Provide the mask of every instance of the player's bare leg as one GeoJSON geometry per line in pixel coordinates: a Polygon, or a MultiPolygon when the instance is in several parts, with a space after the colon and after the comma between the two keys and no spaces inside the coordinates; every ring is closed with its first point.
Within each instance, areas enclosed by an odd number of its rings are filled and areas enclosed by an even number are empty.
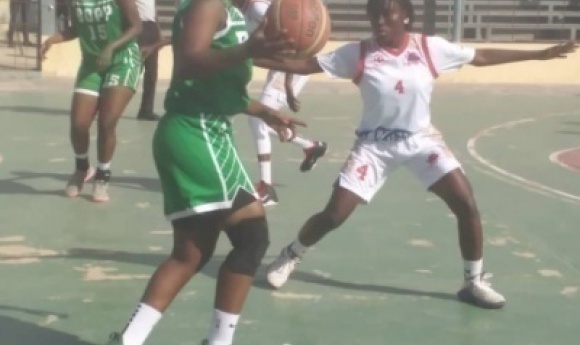
{"type": "Polygon", "coordinates": [[[139,305],[122,334],[115,334],[109,344],[114,345],[142,345],[160,319],[163,313],[186,283],[202,268],[212,255],[219,235],[219,229],[224,227],[234,248],[220,268],[217,280],[214,305],[214,314],[205,345],[231,344],[238,319],[252,284],[254,275],[265,252],[268,242],[264,208],[259,201],[253,201],[227,217],[223,222],[213,215],[195,216],[174,221],[174,247],[170,257],[160,265],[150,280],[139,305]],[[250,257],[250,262],[245,261],[250,257]],[[245,267],[249,263],[251,267],[245,267]]]}
{"type": "Polygon", "coordinates": [[[109,200],[108,190],[108,186],[111,175],[110,167],[116,144],[116,126],[126,107],[134,94],[134,90],[128,87],[120,86],[116,87],[111,87],[103,89],[99,105],[98,128],[97,143],[98,147],[97,151],[98,155],[98,165],[95,177],[93,193],[93,200],[99,202],[105,202],[109,200]]]}
{"type": "Polygon", "coordinates": [[[277,259],[268,266],[267,273],[267,279],[270,285],[275,288],[280,288],[287,280],[309,248],[318,242],[331,231],[339,227],[352,213],[361,202],[360,197],[352,192],[339,186],[336,186],[324,210],[310,217],[303,226],[300,231],[296,240],[283,249],[277,259]]]}
{"type": "Polygon", "coordinates": [[[65,190],[65,194],[70,197],[75,197],[79,195],[82,190],[85,183],[93,177],[95,171],[90,166],[88,158],[88,154],[90,137],[90,128],[96,114],[99,100],[98,95],[88,94],[86,93],[74,92],[71,107],[70,139],[75,156],[75,170],[69,179],[65,190]]]}
{"type": "Polygon", "coordinates": [[[462,170],[458,168],[447,174],[429,188],[444,201],[457,218],[459,241],[461,252],[464,262],[464,284],[458,293],[458,299],[485,308],[502,308],[505,304],[505,298],[494,290],[486,280],[487,277],[483,270],[483,262],[482,255],[483,241],[482,224],[471,186],[462,170]]]}

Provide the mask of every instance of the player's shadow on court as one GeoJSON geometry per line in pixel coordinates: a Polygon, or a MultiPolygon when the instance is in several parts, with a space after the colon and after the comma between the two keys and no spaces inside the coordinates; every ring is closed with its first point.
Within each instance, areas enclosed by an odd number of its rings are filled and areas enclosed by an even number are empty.
{"type": "Polygon", "coordinates": [[[62,116],[70,116],[70,109],[56,109],[48,108],[37,106],[30,106],[15,105],[11,106],[0,106],[0,114],[3,111],[20,113],[29,114],[39,115],[62,116]]]}
{"type": "Polygon", "coordinates": [[[4,305],[0,305],[0,313],[5,312],[18,312],[30,315],[38,316],[38,322],[34,323],[26,322],[15,318],[0,314],[0,344],[5,345],[41,344],[76,345],[96,345],[80,339],[76,336],[46,327],[41,326],[43,321],[50,316],[57,317],[61,319],[69,317],[68,315],[39,310],[30,309],[4,305]]]}
{"type": "MultiPolygon", "coordinates": [[[[456,295],[442,292],[437,292],[381,285],[346,282],[334,279],[324,278],[314,274],[302,271],[295,271],[292,276],[292,280],[328,286],[342,289],[387,294],[426,297],[445,300],[456,300],[456,295]]],[[[122,251],[104,250],[88,248],[70,248],[63,257],[79,259],[101,260],[105,261],[109,260],[120,262],[154,266],[155,267],[161,263],[169,254],[143,253],[134,253],[122,251]]],[[[221,264],[225,259],[225,255],[215,255],[200,272],[216,280],[221,264]]],[[[273,290],[266,282],[265,274],[266,270],[266,264],[262,263],[253,285],[256,288],[267,290],[273,290]]],[[[265,258],[264,262],[270,262],[275,258],[271,256],[265,258]]]]}
{"type": "MultiPolygon", "coordinates": [[[[0,194],[20,194],[43,195],[51,195],[64,196],[64,188],[70,176],[69,174],[61,173],[38,172],[26,171],[11,171],[12,177],[0,180],[0,194]],[[58,181],[61,186],[57,189],[40,190],[26,183],[32,180],[50,179],[58,181]]],[[[111,183],[112,188],[118,187],[126,189],[130,189],[145,190],[155,192],[160,192],[160,183],[158,179],[154,178],[131,176],[113,176],[111,183]]],[[[92,183],[88,182],[89,186],[92,183]]]]}

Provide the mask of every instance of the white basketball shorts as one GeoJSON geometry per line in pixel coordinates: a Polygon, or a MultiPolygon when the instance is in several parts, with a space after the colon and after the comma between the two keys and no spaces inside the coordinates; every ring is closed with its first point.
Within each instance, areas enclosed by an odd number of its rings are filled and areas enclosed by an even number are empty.
{"type": "MultiPolygon", "coordinates": [[[[269,70],[266,82],[264,86],[260,100],[261,103],[271,108],[278,110],[288,106],[286,99],[285,82],[285,73],[283,72],[269,70]]],[[[292,82],[293,84],[294,93],[297,97],[305,85],[309,77],[307,76],[294,74],[292,82]]]]}
{"type": "Polygon", "coordinates": [[[375,141],[358,139],[355,143],[347,160],[340,173],[338,181],[340,186],[352,192],[368,203],[383,185],[389,176],[398,167],[403,165],[410,169],[423,185],[427,189],[449,172],[462,167],[448,148],[439,132],[433,128],[413,135],[407,139],[398,141],[375,141]]]}

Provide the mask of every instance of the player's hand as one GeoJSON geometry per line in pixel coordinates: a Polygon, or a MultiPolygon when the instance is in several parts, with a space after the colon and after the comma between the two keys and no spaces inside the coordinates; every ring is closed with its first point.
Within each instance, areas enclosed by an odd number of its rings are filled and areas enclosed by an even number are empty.
{"type": "Polygon", "coordinates": [[[304,122],[277,111],[271,111],[268,116],[263,117],[263,119],[266,123],[269,126],[277,132],[281,142],[286,142],[292,140],[296,135],[296,126],[306,127],[306,123],[304,122]]]}
{"type": "Polygon", "coordinates": [[[548,60],[556,58],[565,58],[568,54],[572,53],[576,50],[577,46],[576,41],[568,41],[568,42],[560,44],[553,46],[541,51],[539,60],[548,60]]]}
{"type": "Polygon", "coordinates": [[[40,51],[40,55],[43,61],[44,59],[45,61],[47,52],[49,51],[52,45],[52,42],[50,38],[46,40],[45,40],[42,45],[40,51]]]}
{"type": "Polygon", "coordinates": [[[271,35],[266,36],[265,32],[267,21],[265,17],[257,29],[253,32],[246,43],[250,57],[255,58],[260,58],[279,59],[285,55],[290,55],[294,53],[294,43],[287,35],[286,31],[284,30],[277,32],[271,35]]]}
{"type": "Polygon", "coordinates": [[[100,54],[97,58],[96,61],[96,66],[99,71],[103,71],[107,69],[110,65],[112,61],[113,53],[113,49],[108,46],[102,50],[100,54]]]}

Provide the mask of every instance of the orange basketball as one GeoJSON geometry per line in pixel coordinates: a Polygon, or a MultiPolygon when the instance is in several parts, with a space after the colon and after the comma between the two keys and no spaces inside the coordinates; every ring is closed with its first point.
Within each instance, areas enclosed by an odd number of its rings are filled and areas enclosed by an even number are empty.
{"type": "Polygon", "coordinates": [[[296,53],[288,57],[291,58],[301,59],[313,56],[319,52],[325,45],[329,38],[331,21],[326,7],[321,0],[272,0],[271,6],[269,7],[267,15],[267,22],[265,30],[266,35],[285,29],[288,35],[295,43],[296,53]]]}

